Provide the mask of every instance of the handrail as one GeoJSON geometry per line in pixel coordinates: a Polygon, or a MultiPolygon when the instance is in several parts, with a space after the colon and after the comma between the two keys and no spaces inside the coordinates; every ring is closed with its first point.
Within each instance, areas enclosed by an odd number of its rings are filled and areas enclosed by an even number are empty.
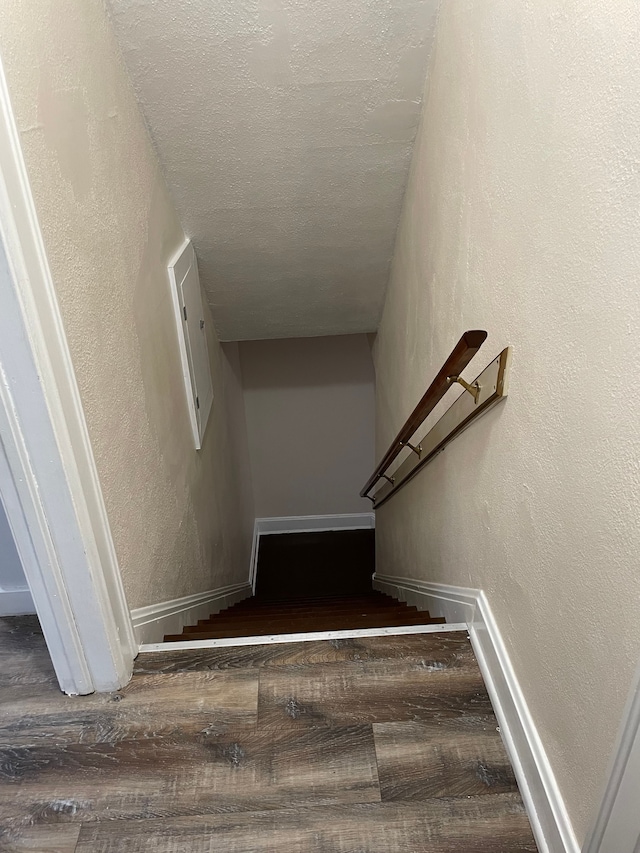
{"type": "Polygon", "coordinates": [[[360,493],[360,497],[369,497],[368,492],[384,476],[387,469],[409,443],[413,435],[451,386],[450,377],[457,377],[477,353],[487,337],[487,332],[483,330],[469,330],[463,334],[433,381],[405,423],[360,493]]]}
{"type": "MultiPolygon", "coordinates": [[[[393,466],[389,469],[390,475],[382,474],[386,482],[379,481],[372,496],[368,496],[377,510],[426,466],[451,442],[479,418],[508,396],[509,370],[511,358],[511,348],[507,347],[480,372],[470,384],[459,378],[451,377],[451,381],[461,383],[467,393],[460,394],[424,435],[412,439],[412,444],[406,444],[412,450],[397,467],[393,466]]],[[[421,434],[419,429],[415,435],[421,434]]]]}

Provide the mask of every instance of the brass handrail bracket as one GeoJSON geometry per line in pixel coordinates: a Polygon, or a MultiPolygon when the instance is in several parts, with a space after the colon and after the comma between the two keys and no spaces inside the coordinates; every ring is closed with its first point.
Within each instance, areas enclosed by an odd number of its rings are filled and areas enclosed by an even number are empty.
{"type": "Polygon", "coordinates": [[[476,404],[477,404],[480,396],[481,387],[477,381],[471,385],[459,376],[447,376],[447,381],[450,385],[457,383],[461,385],[465,390],[472,395],[476,404]]]}
{"type": "Polygon", "coordinates": [[[422,451],[422,447],[419,443],[416,447],[408,441],[404,441],[400,443],[406,447],[407,447],[412,451],[420,458],[422,451]]]}

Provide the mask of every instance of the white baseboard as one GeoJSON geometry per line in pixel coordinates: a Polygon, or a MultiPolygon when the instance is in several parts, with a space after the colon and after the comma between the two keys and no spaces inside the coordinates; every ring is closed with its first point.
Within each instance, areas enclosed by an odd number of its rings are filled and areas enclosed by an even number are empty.
{"type": "Polygon", "coordinates": [[[421,610],[428,610],[431,616],[445,618],[447,622],[472,624],[475,613],[478,590],[468,588],[454,587],[433,583],[428,583],[411,579],[383,576],[376,573],[373,577],[373,584],[374,588],[421,610]]]}
{"type": "Polygon", "coordinates": [[[282,533],[300,533],[304,532],[367,529],[375,529],[375,516],[373,512],[363,513],[323,515],[279,517],[255,518],[249,580],[252,590],[255,591],[257,565],[260,536],[264,535],[282,533]]]}
{"type": "Polygon", "coordinates": [[[11,616],[35,614],[36,612],[31,594],[27,588],[22,590],[0,590],[0,616],[11,616]]]}
{"type": "Polygon", "coordinates": [[[198,620],[207,618],[210,614],[218,612],[252,595],[252,587],[245,582],[199,593],[135,609],[130,612],[136,639],[139,644],[161,643],[165,634],[180,634],[185,626],[196,624],[198,620]]]}
{"type": "Polygon", "coordinates": [[[550,764],[521,690],[494,617],[484,592],[480,590],[375,574],[373,587],[452,622],[463,621],[467,624],[472,645],[486,684],[515,773],[540,853],[579,853],[579,847],[550,764]]]}

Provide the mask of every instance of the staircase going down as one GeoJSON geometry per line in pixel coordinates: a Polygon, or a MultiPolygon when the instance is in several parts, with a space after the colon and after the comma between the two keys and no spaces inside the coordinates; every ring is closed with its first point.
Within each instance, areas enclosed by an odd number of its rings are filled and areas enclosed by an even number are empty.
{"type": "Polygon", "coordinates": [[[252,597],[209,617],[196,625],[186,627],[181,634],[165,635],[165,642],[198,640],[366,628],[376,628],[419,625],[441,624],[446,621],[442,618],[432,618],[428,611],[419,611],[415,608],[377,591],[371,591],[364,594],[318,596],[295,598],[252,597]]]}

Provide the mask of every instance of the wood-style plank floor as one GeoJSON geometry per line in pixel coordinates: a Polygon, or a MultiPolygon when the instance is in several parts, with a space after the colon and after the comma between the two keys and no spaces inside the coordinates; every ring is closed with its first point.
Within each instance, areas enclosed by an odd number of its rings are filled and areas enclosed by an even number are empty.
{"type": "Polygon", "coordinates": [[[116,693],[70,698],[59,693],[36,620],[25,617],[0,619],[0,851],[68,853],[374,853],[535,853],[535,843],[477,664],[465,632],[327,641],[282,645],[150,653],[139,655],[132,683],[116,693]]]}

